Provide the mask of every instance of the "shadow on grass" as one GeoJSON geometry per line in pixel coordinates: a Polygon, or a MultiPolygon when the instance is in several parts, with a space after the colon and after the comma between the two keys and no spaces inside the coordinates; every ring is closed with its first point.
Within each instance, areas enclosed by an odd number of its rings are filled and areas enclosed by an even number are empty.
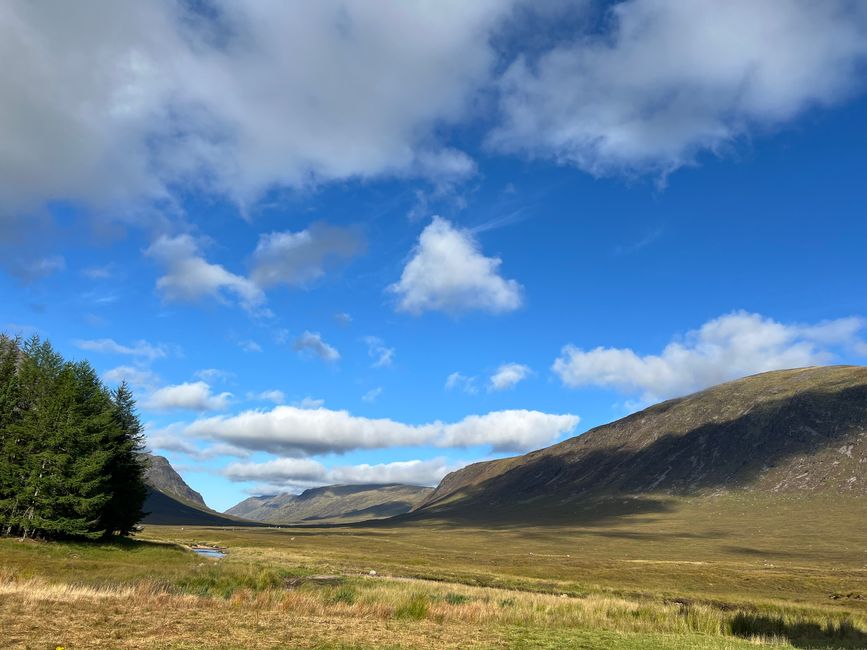
{"type": "Polygon", "coordinates": [[[774,637],[785,640],[793,646],[801,648],[850,649],[867,647],[867,633],[859,629],[850,621],[846,619],[837,622],[829,620],[824,627],[817,622],[790,622],[781,617],[775,617],[754,613],[740,612],[734,616],[730,625],[732,634],[743,638],[762,637],[774,637]]]}

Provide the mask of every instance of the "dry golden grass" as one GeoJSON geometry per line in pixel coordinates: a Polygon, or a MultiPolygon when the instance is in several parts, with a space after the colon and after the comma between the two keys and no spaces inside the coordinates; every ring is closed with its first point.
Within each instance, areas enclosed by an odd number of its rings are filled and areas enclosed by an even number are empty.
{"type": "Polygon", "coordinates": [[[0,539],[0,647],[64,648],[296,648],[752,648],[763,645],[788,648],[867,648],[867,611],[862,502],[824,502],[809,507],[813,518],[797,517],[798,508],[746,508],[741,500],[674,504],[664,515],[622,514],[609,520],[533,526],[456,526],[443,522],[424,522],[410,525],[311,529],[246,529],[147,527],[143,541],[111,544],[39,543],[0,539]],[[208,543],[229,547],[225,560],[200,559],[181,545],[208,543]],[[791,521],[788,534],[776,527],[791,521]]]}
{"type": "Polygon", "coordinates": [[[4,631],[4,647],[193,647],[308,648],[331,647],[398,647],[427,648],[520,647],[525,636],[544,635],[529,643],[546,643],[549,630],[562,630],[561,638],[598,637],[607,633],[619,647],[693,647],[685,643],[718,648],[744,648],[749,641],[722,637],[726,622],[719,611],[701,605],[684,612],[681,606],[633,602],[616,598],[594,597],[578,599],[494,589],[438,584],[425,581],[361,578],[352,582],[353,602],[335,601],[334,594],[347,587],[304,587],[290,591],[239,591],[228,599],[175,594],[153,584],[110,587],[96,587],[53,584],[37,578],[19,580],[8,574],[0,577],[0,622],[4,631]],[[412,603],[424,603],[423,611],[413,612],[412,603]]]}

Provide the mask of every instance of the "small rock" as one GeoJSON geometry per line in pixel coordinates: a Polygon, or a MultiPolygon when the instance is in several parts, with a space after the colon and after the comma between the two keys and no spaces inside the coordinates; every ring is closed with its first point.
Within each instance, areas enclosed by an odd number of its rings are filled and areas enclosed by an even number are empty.
{"type": "Polygon", "coordinates": [[[370,570],[369,573],[370,576],[376,576],[377,574],[378,573],[374,570],[370,570]]]}

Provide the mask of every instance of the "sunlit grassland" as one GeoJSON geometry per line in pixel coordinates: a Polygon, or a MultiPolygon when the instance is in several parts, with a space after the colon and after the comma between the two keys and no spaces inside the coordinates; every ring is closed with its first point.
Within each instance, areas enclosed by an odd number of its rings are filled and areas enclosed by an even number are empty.
{"type": "Polygon", "coordinates": [[[688,501],[667,499],[665,507],[618,507],[610,517],[598,512],[580,512],[533,525],[487,521],[479,524],[427,521],[394,525],[277,529],[147,527],[137,543],[108,545],[23,543],[0,539],[0,624],[11,644],[27,647],[287,647],[484,647],[741,648],[767,644],[779,647],[867,647],[867,512],[861,499],[817,499],[773,504],[770,500],[741,496],[688,501]],[[194,542],[228,546],[227,559],[206,561],[181,547],[194,542]]]}

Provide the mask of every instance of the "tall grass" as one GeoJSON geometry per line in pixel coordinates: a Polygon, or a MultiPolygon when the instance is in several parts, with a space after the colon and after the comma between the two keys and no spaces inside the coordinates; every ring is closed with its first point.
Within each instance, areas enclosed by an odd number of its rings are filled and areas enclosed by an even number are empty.
{"type": "Polygon", "coordinates": [[[278,610],[299,618],[335,617],[363,620],[431,621],[440,624],[466,624],[478,627],[501,628],[513,626],[531,629],[594,629],[614,632],[746,638],[758,642],[787,641],[836,644],[831,647],[861,647],[867,640],[867,621],[863,618],[793,610],[784,614],[762,614],[741,610],[730,611],[707,604],[687,604],[596,595],[578,598],[411,580],[352,578],[338,587],[323,586],[311,580],[288,590],[285,582],[289,574],[286,570],[249,568],[221,575],[215,570],[205,571],[181,588],[157,582],[97,587],[52,583],[39,578],[21,578],[8,571],[0,573],[0,597],[11,596],[23,603],[70,602],[98,607],[107,600],[199,611],[211,610],[221,602],[246,615],[278,610]]]}

